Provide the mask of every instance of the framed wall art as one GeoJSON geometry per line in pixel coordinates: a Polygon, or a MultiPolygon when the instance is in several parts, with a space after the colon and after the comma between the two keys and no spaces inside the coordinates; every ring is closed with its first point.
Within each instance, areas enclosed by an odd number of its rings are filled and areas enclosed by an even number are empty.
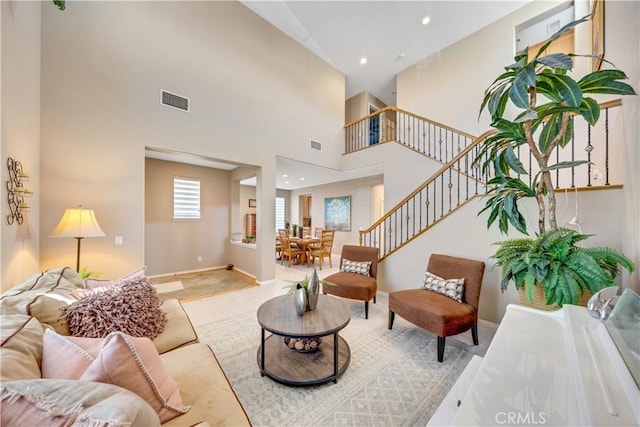
{"type": "Polygon", "coordinates": [[[324,225],[326,229],[330,229],[338,231],[351,231],[350,216],[350,196],[343,196],[339,197],[330,197],[324,199],[324,225]]]}
{"type": "Polygon", "coordinates": [[[256,199],[248,199],[248,207],[252,208],[256,208],[257,206],[256,199]]]}

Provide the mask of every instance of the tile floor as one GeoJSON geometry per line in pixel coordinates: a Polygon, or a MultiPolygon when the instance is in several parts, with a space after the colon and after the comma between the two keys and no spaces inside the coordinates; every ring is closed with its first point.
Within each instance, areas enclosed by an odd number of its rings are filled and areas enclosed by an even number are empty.
{"type": "MultiPolygon", "coordinates": [[[[313,267],[302,265],[282,266],[277,262],[276,267],[276,280],[271,283],[262,285],[258,287],[225,293],[205,298],[182,303],[195,327],[224,319],[243,313],[251,311],[256,312],[261,304],[271,298],[281,295],[286,292],[283,288],[291,283],[301,279],[312,272],[313,267]]],[[[474,354],[484,356],[489,345],[495,333],[497,325],[487,322],[481,321],[478,328],[480,345],[473,345],[470,331],[456,336],[447,338],[447,345],[453,345],[461,347],[474,354]]],[[[339,256],[335,254],[332,258],[333,268],[329,268],[328,263],[323,263],[323,270],[316,269],[321,279],[334,272],[338,271],[339,256]]],[[[343,300],[349,304],[361,304],[361,301],[343,300]]]]}

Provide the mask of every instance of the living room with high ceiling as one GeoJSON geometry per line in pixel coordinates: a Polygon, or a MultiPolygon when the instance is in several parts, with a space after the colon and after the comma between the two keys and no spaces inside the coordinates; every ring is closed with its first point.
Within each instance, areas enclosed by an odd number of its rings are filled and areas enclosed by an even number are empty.
{"type": "MultiPolygon", "coordinates": [[[[145,279],[209,269],[232,270],[249,278],[254,288],[191,300],[159,299],[171,328],[150,340],[183,395],[168,417],[162,403],[141,402],[134,425],[197,425],[200,421],[229,425],[353,425],[394,424],[500,425],[499,414],[528,414],[519,424],[543,424],[542,419],[607,426],[612,402],[622,414],[616,420],[640,420],[612,376],[638,397],[638,379],[624,372],[623,357],[559,325],[574,318],[562,310],[543,315],[520,305],[521,297],[514,286],[501,290],[502,272],[493,256],[497,242],[524,235],[513,229],[501,234],[496,223],[487,228],[486,198],[467,156],[457,165],[465,182],[443,172],[449,161],[491,128],[491,116],[480,108],[486,90],[517,54],[520,31],[569,9],[576,20],[601,6],[601,69],[623,69],[627,85],[640,90],[640,2],[629,0],[552,0],[371,2],[205,1],[67,1],[63,11],[52,1],[1,1],[0,98],[2,181],[10,185],[11,161],[20,161],[31,196],[20,223],[14,223],[8,187],[3,192],[0,258],[0,289],[11,294],[37,285],[34,274],[70,288],[87,286],[75,276],[75,262],[121,284],[146,265],[145,279]],[[294,286],[318,267],[319,279],[342,273],[341,254],[351,246],[380,248],[376,263],[377,301],[320,294],[318,310],[306,310],[300,319],[331,311],[337,324],[323,324],[321,349],[333,348],[333,360],[324,359],[329,373],[318,380],[292,379],[268,367],[274,346],[264,331],[279,335],[267,306],[294,286]],[[389,309],[398,293],[424,287],[426,271],[437,253],[483,263],[474,327],[446,339],[407,319],[389,309]],[[346,196],[350,199],[349,229],[335,231],[330,265],[288,265],[277,260],[276,196],[286,199],[285,221],[301,225],[304,197],[310,197],[311,228],[325,226],[325,200],[346,196]],[[559,404],[544,396],[542,413],[490,405],[496,416],[473,418],[484,402],[480,383],[493,372],[508,387],[543,389],[545,357],[554,357],[566,355],[557,371],[575,372],[574,357],[599,369],[608,357],[616,360],[597,377],[558,376],[552,385],[569,384],[561,419],[550,414],[559,404]],[[202,220],[180,222],[172,219],[172,177],[196,177],[202,184],[202,220]],[[94,210],[103,235],[95,238],[56,238],[53,231],[67,209],[81,207],[94,210]],[[542,346],[533,340],[523,353],[542,351],[520,366],[517,358],[495,371],[499,352],[506,358],[520,347],[507,345],[541,329],[557,338],[542,346]],[[418,153],[410,137],[427,139],[417,122],[434,125],[434,156],[418,153]],[[581,395],[583,388],[608,381],[609,393],[581,395]],[[562,343],[575,334],[589,345],[580,351],[562,343]],[[167,107],[163,94],[188,102],[187,109],[167,107]],[[418,188],[440,173],[441,185],[431,193],[418,188]],[[434,224],[425,226],[416,211],[421,204],[434,224]],[[306,176],[305,180],[284,184],[283,175],[306,176]],[[307,421],[294,422],[298,410],[311,412],[307,421]],[[513,326],[515,318],[527,324],[522,334],[513,326]],[[314,398],[325,413],[312,413],[314,398]],[[255,237],[244,221],[255,221],[255,237]],[[537,328],[525,314],[541,318],[537,328]],[[221,402],[211,397],[220,385],[221,402]],[[371,48],[353,53],[354,45],[371,48]]],[[[608,152],[594,151],[589,164],[577,169],[575,181],[556,190],[558,224],[591,236],[585,246],[604,246],[623,252],[635,265],[635,271],[621,270],[615,284],[640,292],[640,105],[637,95],[593,95],[604,106],[599,124],[584,131],[608,152]]],[[[575,54],[592,54],[594,25],[589,20],[572,29],[575,54]]],[[[535,234],[538,206],[534,197],[519,203],[531,236],[535,234]]],[[[575,56],[572,77],[592,72],[592,58],[575,56]]],[[[576,138],[576,151],[591,153],[591,143],[576,138]]],[[[44,337],[48,323],[38,318],[36,327],[44,337]]],[[[292,364],[310,360],[295,350],[292,364]]],[[[497,399],[501,385],[486,389],[497,399]]],[[[30,317],[31,304],[17,304],[30,317]]],[[[3,307],[3,321],[15,312],[3,307]]]]}

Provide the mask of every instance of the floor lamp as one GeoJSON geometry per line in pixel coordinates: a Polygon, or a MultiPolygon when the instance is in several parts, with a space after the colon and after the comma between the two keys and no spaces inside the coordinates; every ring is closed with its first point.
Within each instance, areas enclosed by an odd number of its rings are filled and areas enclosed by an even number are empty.
{"type": "Polygon", "coordinates": [[[96,219],[93,209],[85,209],[78,205],[78,208],[72,209],[66,209],[62,218],[52,232],[50,237],[72,237],[77,239],[77,247],[76,270],[78,273],[80,270],[80,256],[81,240],[86,237],[101,237],[105,236],[96,219]]]}

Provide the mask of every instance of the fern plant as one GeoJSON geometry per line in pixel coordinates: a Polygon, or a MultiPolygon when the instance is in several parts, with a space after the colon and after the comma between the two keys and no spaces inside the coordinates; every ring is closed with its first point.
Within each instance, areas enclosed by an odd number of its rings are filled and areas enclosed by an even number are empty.
{"type": "Polygon", "coordinates": [[[496,265],[502,268],[501,290],[504,292],[508,287],[509,282],[513,281],[517,289],[523,287],[529,301],[533,301],[533,293],[536,286],[542,286],[548,305],[576,304],[587,289],[593,294],[599,290],[613,285],[621,266],[630,272],[634,270],[634,264],[626,255],[615,249],[607,247],[581,247],[577,244],[591,236],[568,228],[554,228],[540,234],[535,238],[527,237],[511,239],[496,244],[500,246],[492,258],[497,260],[496,265]]]}

